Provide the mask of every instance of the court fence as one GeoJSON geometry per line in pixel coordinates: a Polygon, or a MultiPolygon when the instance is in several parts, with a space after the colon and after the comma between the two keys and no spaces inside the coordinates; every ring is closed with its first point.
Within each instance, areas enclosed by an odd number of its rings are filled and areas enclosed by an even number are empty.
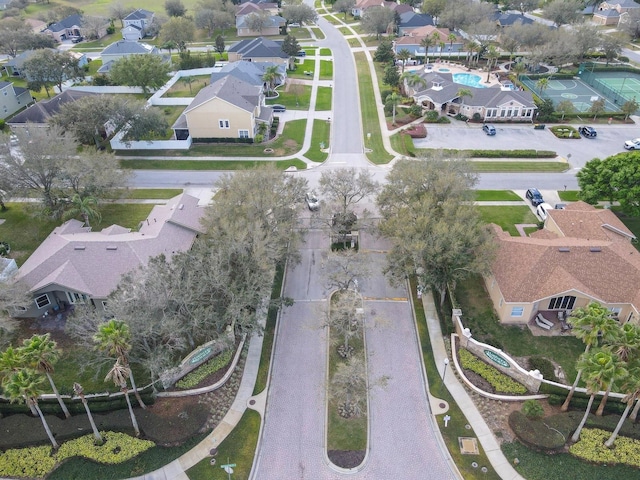
{"type": "Polygon", "coordinates": [[[593,64],[584,63],[580,65],[578,76],[582,81],[598,92],[602,94],[612,102],[617,105],[624,105],[627,101],[636,100],[636,96],[625,95],[623,90],[624,84],[617,90],[607,85],[599,79],[597,73],[605,72],[620,72],[639,73],[637,70],[626,67],[618,67],[608,68],[598,67],[593,64]]]}

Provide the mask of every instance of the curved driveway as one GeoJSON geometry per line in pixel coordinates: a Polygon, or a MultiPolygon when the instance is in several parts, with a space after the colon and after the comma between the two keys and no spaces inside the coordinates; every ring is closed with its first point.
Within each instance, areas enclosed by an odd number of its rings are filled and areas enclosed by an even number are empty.
{"type": "MultiPolygon", "coordinates": [[[[383,240],[366,235],[361,237],[361,254],[370,257],[373,272],[370,279],[359,279],[360,290],[365,299],[365,326],[370,388],[370,428],[369,453],[364,468],[356,474],[339,473],[330,467],[325,455],[325,439],[327,342],[323,311],[326,307],[326,293],[322,279],[323,256],[327,253],[330,241],[324,231],[310,231],[301,249],[302,263],[287,269],[283,294],[296,300],[294,305],[283,310],[278,325],[261,440],[252,477],[260,480],[279,479],[336,479],[348,477],[355,479],[406,479],[423,477],[427,471],[429,477],[443,480],[454,478],[437,443],[431,420],[411,307],[404,288],[391,288],[382,272],[386,247],[383,240]]],[[[324,19],[318,20],[327,38],[317,45],[331,48],[334,61],[334,108],[330,157],[320,169],[347,166],[369,166],[364,151],[355,65],[350,48],[342,35],[324,19]]]]}

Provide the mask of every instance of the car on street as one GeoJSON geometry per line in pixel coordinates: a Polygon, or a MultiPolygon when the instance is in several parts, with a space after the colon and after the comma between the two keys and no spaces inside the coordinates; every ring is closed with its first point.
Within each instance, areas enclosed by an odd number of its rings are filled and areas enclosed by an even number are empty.
{"type": "Polygon", "coordinates": [[[593,127],[587,126],[580,126],[578,129],[579,133],[583,136],[587,138],[594,138],[597,136],[597,132],[593,127]]]}
{"type": "Polygon", "coordinates": [[[271,105],[273,112],[285,112],[286,110],[286,106],[279,104],[273,104],[275,105],[271,105]]]}
{"type": "Polygon", "coordinates": [[[319,200],[317,196],[314,192],[307,192],[305,195],[305,200],[307,204],[310,211],[317,211],[319,208],[320,204],[319,200]]]}
{"type": "Polygon", "coordinates": [[[625,149],[630,150],[636,150],[640,149],[640,138],[635,138],[637,139],[629,140],[625,141],[624,146],[625,149]]]}
{"type": "Polygon", "coordinates": [[[299,50],[296,54],[297,57],[306,57],[306,51],[302,50],[300,52],[299,50]]]}
{"type": "Polygon", "coordinates": [[[490,136],[492,136],[496,135],[496,130],[494,126],[493,125],[485,124],[482,128],[485,133],[490,136]]]}
{"type": "Polygon", "coordinates": [[[537,216],[543,221],[545,221],[548,215],[549,210],[552,210],[553,208],[550,204],[543,202],[537,206],[536,211],[537,216]]]}
{"type": "Polygon", "coordinates": [[[536,207],[541,204],[545,202],[541,194],[538,189],[534,188],[529,188],[526,192],[526,198],[530,200],[531,204],[536,207]]]}

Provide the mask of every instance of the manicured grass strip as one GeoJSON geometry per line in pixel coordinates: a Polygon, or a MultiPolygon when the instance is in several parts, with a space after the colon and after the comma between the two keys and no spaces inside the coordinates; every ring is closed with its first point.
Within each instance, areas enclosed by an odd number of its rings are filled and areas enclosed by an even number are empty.
{"type": "Polygon", "coordinates": [[[478,172],[482,172],[486,173],[491,172],[563,172],[570,168],[568,164],[561,162],[534,162],[508,161],[500,162],[474,161],[470,163],[474,170],[478,172]]]}
{"type": "Polygon", "coordinates": [[[324,162],[328,156],[328,153],[322,152],[320,144],[323,143],[325,148],[329,148],[330,136],[330,123],[322,120],[314,120],[312,138],[310,149],[304,154],[308,159],[317,162],[324,162]]]}
{"type": "Polygon", "coordinates": [[[507,231],[513,236],[519,235],[514,224],[537,224],[539,220],[535,216],[531,211],[528,206],[478,206],[476,207],[485,223],[494,223],[500,226],[502,229],[507,231]]]}
{"type": "Polygon", "coordinates": [[[294,166],[299,169],[306,169],[306,164],[302,161],[298,159],[273,161],[274,162],[260,161],[250,161],[198,160],[121,160],[120,164],[122,168],[141,170],[202,170],[206,171],[211,170],[234,170],[251,169],[265,163],[270,163],[274,164],[280,169],[284,170],[290,166],[294,166]]]}
{"type": "Polygon", "coordinates": [[[638,474],[638,469],[623,465],[599,465],[581,460],[567,453],[559,453],[551,455],[529,449],[521,443],[515,442],[502,444],[501,448],[508,460],[512,465],[515,458],[519,460],[518,465],[513,465],[519,474],[528,480],[564,480],[568,479],[593,480],[615,480],[636,478],[638,474]]]}
{"type": "Polygon", "coordinates": [[[318,27],[311,28],[311,29],[315,35],[318,40],[322,40],[326,38],[324,32],[318,27]]]}
{"type": "Polygon", "coordinates": [[[134,189],[121,190],[114,193],[113,198],[132,199],[170,199],[184,192],[182,189],[134,189]]]}
{"type": "Polygon", "coordinates": [[[365,139],[365,147],[371,150],[366,156],[375,164],[384,164],[389,162],[393,158],[385,150],[383,145],[373,88],[372,78],[370,73],[369,66],[365,54],[360,51],[354,54],[358,77],[361,114],[365,139]],[[367,133],[371,133],[371,139],[367,139],[367,133]]]}
{"type": "Polygon", "coordinates": [[[476,190],[474,192],[476,201],[522,201],[522,198],[510,190],[476,190]]]}
{"type": "Polygon", "coordinates": [[[327,111],[332,109],[332,88],[328,87],[318,87],[317,95],[316,100],[315,110],[320,111],[327,111]]]}
{"type": "Polygon", "coordinates": [[[411,288],[412,299],[416,316],[418,332],[425,367],[431,395],[449,402],[449,410],[446,414],[451,417],[447,427],[444,426],[443,414],[435,418],[451,456],[459,469],[462,476],[465,480],[499,480],[500,478],[493,469],[482,446],[478,444],[480,455],[469,456],[461,454],[458,442],[458,437],[475,437],[473,429],[466,430],[465,426],[468,422],[464,414],[460,409],[454,399],[444,385],[436,367],[432,352],[425,314],[422,301],[417,298],[417,285],[412,279],[411,288]],[[482,473],[480,469],[471,467],[471,462],[477,462],[478,466],[487,468],[487,473],[482,473]]]}
{"type": "MultiPolygon", "coordinates": [[[[435,150],[439,150],[446,155],[458,155],[463,154],[471,158],[498,158],[513,159],[520,158],[524,159],[531,158],[539,159],[544,158],[554,158],[557,156],[556,151],[527,149],[507,150],[468,149],[464,150],[452,149],[416,149],[417,153],[428,153],[435,150]]],[[[386,85],[380,88],[390,89],[390,87],[386,85]]]]}
{"type": "Polygon", "coordinates": [[[578,190],[563,191],[559,190],[558,193],[559,196],[562,201],[570,202],[574,202],[579,200],[578,194],[579,196],[580,191],[578,190]]]}
{"type": "Polygon", "coordinates": [[[331,49],[327,48],[321,48],[319,51],[320,56],[331,56],[332,54],[331,49]]]}
{"type": "Polygon", "coordinates": [[[325,15],[327,16],[323,16],[323,18],[333,25],[342,25],[342,23],[341,19],[339,19],[331,15],[325,15]]]}
{"type": "Polygon", "coordinates": [[[290,109],[306,110],[310,107],[311,90],[312,90],[311,86],[296,84],[291,84],[288,92],[279,91],[279,97],[268,102],[267,105],[274,104],[280,104],[290,109]]]}
{"type": "Polygon", "coordinates": [[[230,476],[219,466],[228,463],[236,464],[232,478],[236,480],[248,478],[250,473],[255,452],[260,424],[260,415],[255,411],[247,409],[240,421],[227,438],[219,445],[215,465],[210,465],[210,458],[205,458],[186,472],[190,480],[227,480],[230,476]]]}
{"type": "Polygon", "coordinates": [[[305,59],[301,62],[297,59],[295,64],[296,70],[287,72],[287,76],[290,78],[302,78],[311,79],[312,75],[310,76],[305,74],[305,72],[313,72],[315,69],[315,59],[305,59]]]}
{"type": "Polygon", "coordinates": [[[321,60],[320,63],[320,80],[332,80],[333,78],[333,62],[330,60],[321,60]]]}
{"type": "Polygon", "coordinates": [[[269,143],[256,144],[224,143],[199,144],[193,145],[187,150],[122,150],[116,151],[116,155],[146,157],[159,155],[173,157],[211,156],[216,157],[238,157],[242,158],[253,157],[267,157],[291,155],[297,153],[300,149],[304,140],[306,125],[306,119],[300,119],[286,122],[283,132],[279,137],[269,143]],[[275,153],[264,153],[266,147],[273,149],[275,153]]]}
{"type": "MultiPolygon", "coordinates": [[[[278,308],[272,305],[268,311],[266,324],[263,334],[263,343],[260,363],[254,388],[253,395],[256,395],[261,392],[266,388],[270,365],[271,356],[273,347],[274,336],[278,312],[278,308]]],[[[281,297],[285,267],[279,264],[276,269],[271,297],[272,301],[281,297]]]]}
{"type": "Polygon", "coordinates": [[[415,157],[415,151],[414,147],[413,140],[410,135],[396,133],[390,137],[391,146],[395,151],[408,157],[415,157]]]}

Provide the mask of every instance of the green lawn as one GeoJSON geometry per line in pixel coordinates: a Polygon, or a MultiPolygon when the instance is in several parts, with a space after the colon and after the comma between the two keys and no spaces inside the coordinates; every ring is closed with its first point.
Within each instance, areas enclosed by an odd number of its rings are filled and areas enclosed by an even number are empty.
{"type": "Polygon", "coordinates": [[[515,228],[514,224],[537,224],[539,220],[535,216],[531,211],[528,206],[477,206],[483,220],[488,223],[494,223],[500,226],[503,230],[507,231],[513,236],[517,236],[518,232],[515,228]]]}
{"type": "Polygon", "coordinates": [[[102,65],[102,60],[100,59],[95,59],[88,62],[88,69],[86,73],[87,77],[88,76],[94,77],[97,73],[97,71],[102,65]]]}
{"type": "Polygon", "coordinates": [[[316,37],[318,40],[322,40],[326,38],[325,37],[324,33],[320,28],[316,27],[312,27],[311,29],[314,33],[316,37]]]}
{"type": "Polygon", "coordinates": [[[170,199],[184,192],[181,189],[158,188],[138,189],[133,188],[114,192],[112,197],[117,199],[121,198],[132,199],[170,199]]]}
{"type": "MultiPolygon", "coordinates": [[[[120,164],[122,168],[141,170],[198,170],[209,171],[216,170],[227,171],[247,169],[253,169],[267,162],[263,161],[237,160],[238,161],[228,160],[210,160],[149,160],[140,159],[138,160],[121,160],[120,164]]],[[[283,160],[268,162],[283,170],[293,166],[300,170],[306,169],[306,163],[298,159],[283,160]]]]}
{"type": "Polygon", "coordinates": [[[274,104],[281,104],[290,109],[296,109],[305,110],[309,108],[310,104],[311,93],[312,87],[307,85],[295,84],[289,84],[287,91],[278,90],[279,96],[272,100],[266,101],[267,105],[274,104]]]}
{"type": "Polygon", "coordinates": [[[322,80],[332,80],[333,78],[333,62],[330,60],[321,60],[320,63],[320,75],[319,79],[322,80]]]}
{"type": "Polygon", "coordinates": [[[393,158],[385,151],[381,135],[377,109],[374,95],[372,79],[365,54],[360,51],[354,54],[358,76],[360,99],[361,114],[365,139],[365,147],[371,150],[366,156],[374,163],[379,164],[387,163],[393,158]],[[371,138],[367,139],[367,133],[371,133],[371,138]]]}
{"type": "Polygon", "coordinates": [[[328,156],[328,154],[321,151],[320,147],[320,143],[323,142],[325,147],[323,148],[328,148],[330,140],[330,123],[322,120],[315,120],[313,126],[313,131],[310,149],[306,152],[305,156],[310,160],[317,162],[324,162],[328,156]]]}
{"type": "Polygon", "coordinates": [[[323,16],[323,18],[333,25],[342,25],[342,19],[343,19],[342,15],[340,15],[340,19],[333,17],[335,16],[329,15],[325,15],[327,16],[323,16]]]}
{"type": "MultiPolygon", "coordinates": [[[[15,259],[19,267],[26,260],[55,227],[59,226],[62,222],[35,216],[38,205],[29,203],[7,203],[8,210],[0,213],[0,218],[7,220],[0,227],[0,238],[10,244],[12,248],[10,257],[15,259]]],[[[98,224],[92,226],[95,231],[115,223],[128,228],[137,228],[139,222],[143,220],[149,213],[153,205],[133,204],[103,204],[99,209],[102,215],[102,221],[98,224]]]]}
{"type": "Polygon", "coordinates": [[[558,191],[559,198],[563,201],[570,202],[574,202],[579,200],[578,196],[580,191],[578,190],[572,190],[568,191],[558,191]]]}
{"type": "Polygon", "coordinates": [[[321,48],[320,51],[320,56],[331,56],[332,54],[331,49],[327,48],[321,48]]]}
{"type": "Polygon", "coordinates": [[[475,190],[474,192],[476,201],[521,201],[522,198],[510,190],[496,191],[498,190],[475,190]]]}
{"type": "Polygon", "coordinates": [[[153,140],[157,139],[164,140],[168,140],[173,139],[174,133],[171,127],[175,122],[184,110],[185,110],[186,106],[151,106],[150,108],[158,110],[164,118],[168,125],[167,129],[164,136],[160,138],[156,137],[151,138],[147,138],[143,137],[142,140],[153,140]]]}
{"type": "Polygon", "coordinates": [[[333,90],[329,87],[318,87],[316,101],[315,110],[320,111],[325,111],[332,110],[332,94],[333,90]]]}
{"type": "Polygon", "coordinates": [[[305,72],[313,72],[315,68],[315,59],[305,59],[300,63],[296,62],[296,70],[287,72],[288,77],[293,78],[310,79],[314,78],[310,75],[306,75],[305,72]]]}
{"type": "Polygon", "coordinates": [[[203,88],[209,84],[210,80],[210,75],[197,75],[199,76],[182,77],[162,96],[166,98],[181,98],[185,97],[192,98],[203,88]],[[189,85],[188,81],[192,83],[189,85]]]}

